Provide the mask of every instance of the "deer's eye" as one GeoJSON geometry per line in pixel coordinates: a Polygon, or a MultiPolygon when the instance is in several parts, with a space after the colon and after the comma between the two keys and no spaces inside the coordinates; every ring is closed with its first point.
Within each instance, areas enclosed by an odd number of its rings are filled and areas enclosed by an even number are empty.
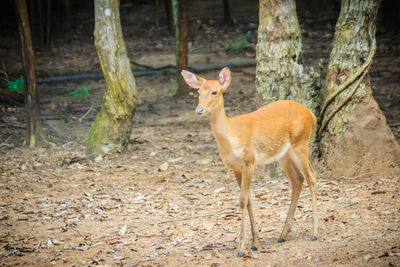
{"type": "Polygon", "coordinates": [[[217,91],[214,91],[210,94],[213,95],[215,95],[213,96],[217,95],[217,91]]]}

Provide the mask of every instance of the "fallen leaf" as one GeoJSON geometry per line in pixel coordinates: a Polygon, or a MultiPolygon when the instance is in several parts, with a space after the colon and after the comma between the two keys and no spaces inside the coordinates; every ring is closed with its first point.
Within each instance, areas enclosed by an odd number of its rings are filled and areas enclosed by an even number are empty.
{"type": "Polygon", "coordinates": [[[214,194],[218,194],[219,193],[225,189],[225,187],[220,187],[222,188],[219,188],[213,191],[214,194]]]}
{"type": "Polygon", "coordinates": [[[169,163],[173,163],[178,162],[182,160],[182,157],[180,157],[173,159],[169,159],[168,161],[169,163]]]}
{"type": "Polygon", "coordinates": [[[166,171],[167,170],[169,166],[168,162],[164,162],[164,163],[160,165],[159,170],[162,171],[166,171]]]}
{"type": "Polygon", "coordinates": [[[202,165],[209,165],[212,161],[212,159],[205,158],[207,159],[203,159],[198,162],[202,165]]]}
{"type": "Polygon", "coordinates": [[[47,244],[46,244],[48,248],[54,247],[54,245],[52,241],[50,240],[52,239],[48,239],[47,244]]]}
{"type": "Polygon", "coordinates": [[[125,235],[127,230],[127,225],[125,225],[120,229],[119,234],[121,236],[125,235]]]}

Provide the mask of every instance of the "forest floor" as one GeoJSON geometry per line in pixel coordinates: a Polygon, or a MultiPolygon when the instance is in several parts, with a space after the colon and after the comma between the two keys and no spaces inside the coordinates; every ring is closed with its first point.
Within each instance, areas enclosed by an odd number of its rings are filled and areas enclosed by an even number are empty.
{"type": "MultiPolygon", "coordinates": [[[[311,219],[311,196],[306,184],[303,189],[292,229],[286,242],[277,243],[289,207],[291,190],[287,177],[264,177],[263,167],[257,168],[252,185],[252,196],[255,201],[255,215],[260,234],[261,244],[259,251],[248,250],[243,258],[236,257],[240,224],[239,193],[233,174],[220,160],[215,142],[211,134],[208,118],[195,116],[196,93],[183,97],[172,96],[175,82],[172,75],[136,77],[140,100],[134,119],[134,125],[127,151],[121,154],[112,154],[92,162],[85,158],[85,141],[90,127],[100,106],[104,85],[102,80],[79,80],[39,84],[45,132],[54,138],[42,148],[30,149],[22,146],[24,130],[24,113],[22,108],[1,107],[0,116],[0,266],[94,266],[193,266],[400,266],[400,174],[396,177],[383,177],[366,173],[353,177],[337,177],[331,173],[327,173],[318,161],[313,162],[318,174],[318,210],[320,225],[318,241],[310,241],[311,219]],[[69,92],[83,85],[89,89],[90,97],[82,100],[69,96],[69,92]]],[[[400,130],[400,89],[400,36],[382,32],[378,39],[378,50],[371,73],[374,95],[387,118],[393,132],[399,140],[400,130]]],[[[36,53],[37,72],[40,77],[101,71],[92,39],[70,36],[68,40],[61,39],[49,53],[36,53]]],[[[219,37],[225,34],[226,39],[234,39],[238,32],[231,28],[216,27],[211,21],[198,25],[198,42],[193,42],[190,65],[204,65],[245,61],[254,58],[254,46],[239,54],[226,53],[219,37]]],[[[233,115],[254,110],[255,67],[232,68],[233,81],[225,96],[227,115],[233,115]]],[[[174,63],[171,38],[137,40],[127,32],[126,42],[132,61],[156,67],[174,63]]],[[[304,38],[305,61],[317,65],[319,58],[327,60],[333,33],[332,27],[322,30],[315,29],[303,32],[304,38]]],[[[18,55],[17,49],[1,48],[2,58],[9,59],[6,71],[16,74],[20,65],[12,63],[18,55]]],[[[208,78],[216,78],[218,74],[217,70],[200,74],[208,78]]],[[[248,228],[247,238],[250,249],[251,234],[248,228]]],[[[240,31],[247,31],[246,24],[240,31]]],[[[253,31],[253,45],[256,39],[253,31]]]]}

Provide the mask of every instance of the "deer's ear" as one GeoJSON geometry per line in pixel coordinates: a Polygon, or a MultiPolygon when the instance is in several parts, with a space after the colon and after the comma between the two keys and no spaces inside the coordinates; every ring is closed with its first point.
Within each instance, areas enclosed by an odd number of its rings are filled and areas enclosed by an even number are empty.
{"type": "Polygon", "coordinates": [[[199,89],[204,81],[206,80],[202,78],[201,77],[190,72],[185,70],[182,70],[181,74],[187,84],[191,87],[197,89],[199,89]]]}
{"type": "Polygon", "coordinates": [[[219,75],[219,82],[221,86],[221,88],[225,91],[230,84],[231,82],[231,73],[229,68],[227,67],[226,67],[222,69],[219,75]]]}

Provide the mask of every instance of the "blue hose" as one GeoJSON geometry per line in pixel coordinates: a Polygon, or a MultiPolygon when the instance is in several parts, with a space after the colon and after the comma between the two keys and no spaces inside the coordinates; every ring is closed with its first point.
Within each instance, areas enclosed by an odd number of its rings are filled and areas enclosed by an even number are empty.
{"type": "MultiPolygon", "coordinates": [[[[42,78],[38,78],[36,83],[41,83],[61,81],[70,80],[80,79],[95,78],[100,78],[104,76],[102,73],[90,73],[86,74],[71,75],[54,77],[42,78]]],[[[206,65],[188,68],[198,72],[209,70],[218,69],[225,67],[239,67],[254,66],[256,61],[245,61],[243,62],[231,63],[212,65],[206,65]]],[[[136,71],[133,72],[134,76],[158,75],[168,72],[172,73],[176,73],[176,68],[166,68],[168,69],[158,70],[136,71]]]]}

